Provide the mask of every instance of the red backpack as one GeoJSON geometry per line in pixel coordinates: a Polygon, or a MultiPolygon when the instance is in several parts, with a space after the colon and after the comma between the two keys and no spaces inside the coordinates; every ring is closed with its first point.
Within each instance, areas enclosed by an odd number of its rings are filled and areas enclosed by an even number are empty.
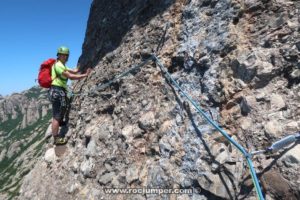
{"type": "Polygon", "coordinates": [[[45,61],[41,64],[38,76],[38,82],[41,87],[46,88],[50,88],[52,83],[52,80],[51,75],[52,67],[56,61],[56,60],[51,58],[45,61]]]}

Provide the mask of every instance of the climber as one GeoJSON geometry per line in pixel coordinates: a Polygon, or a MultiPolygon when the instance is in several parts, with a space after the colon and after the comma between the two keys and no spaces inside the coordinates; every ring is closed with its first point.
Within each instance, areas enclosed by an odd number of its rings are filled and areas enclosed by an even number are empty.
{"type": "Polygon", "coordinates": [[[88,68],[84,74],[80,74],[80,72],[78,68],[72,70],[65,66],[68,60],[69,54],[69,48],[62,46],[58,48],[57,55],[57,59],[55,63],[52,68],[51,74],[52,82],[51,87],[49,91],[49,99],[52,104],[52,135],[54,138],[54,144],[58,145],[62,145],[67,143],[67,139],[65,137],[58,134],[59,126],[66,125],[64,121],[67,105],[68,107],[69,100],[67,96],[67,83],[68,79],[74,80],[78,80],[86,77],[91,73],[91,68],[88,68]]]}

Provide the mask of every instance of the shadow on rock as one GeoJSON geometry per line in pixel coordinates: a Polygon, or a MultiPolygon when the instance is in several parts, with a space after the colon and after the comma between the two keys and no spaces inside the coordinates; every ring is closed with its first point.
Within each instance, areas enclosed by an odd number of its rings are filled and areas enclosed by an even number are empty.
{"type": "MultiPolygon", "coordinates": [[[[127,0],[120,1],[114,0],[108,2],[104,0],[93,1],[91,8],[87,27],[93,27],[86,30],[86,39],[83,45],[83,51],[79,61],[82,71],[87,66],[94,66],[108,53],[116,49],[123,41],[124,36],[131,30],[134,25],[143,26],[148,23],[151,19],[169,8],[176,0],[159,1],[151,0],[135,0],[131,1],[127,0]]],[[[114,55],[106,57],[113,59],[114,55]]]]}

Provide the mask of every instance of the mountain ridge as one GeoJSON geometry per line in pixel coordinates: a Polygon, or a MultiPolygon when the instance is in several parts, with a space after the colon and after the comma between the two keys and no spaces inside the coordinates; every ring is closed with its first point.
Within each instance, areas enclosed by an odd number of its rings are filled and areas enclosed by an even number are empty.
{"type": "MultiPolygon", "coordinates": [[[[151,199],[161,199],[258,199],[245,160],[238,150],[203,119],[199,115],[163,74],[155,63],[150,62],[141,68],[129,73],[102,90],[96,91],[101,85],[108,82],[130,68],[136,66],[155,53],[182,89],[191,96],[193,100],[203,108],[204,112],[218,124],[249,152],[266,148],[279,139],[299,131],[300,122],[299,95],[299,18],[300,3],[296,1],[258,0],[170,0],[157,2],[153,0],[113,1],[95,0],[92,4],[82,54],[79,60],[82,70],[94,65],[94,69],[89,78],[75,83],[75,91],[80,95],[75,95],[70,116],[69,130],[66,136],[69,140],[66,153],[57,157],[54,146],[49,145],[44,148],[45,152],[22,182],[18,199],[151,199]],[[135,194],[113,194],[104,192],[106,188],[133,188],[194,189],[192,194],[143,193],[135,194]]],[[[298,185],[299,179],[300,147],[298,143],[273,155],[259,155],[252,158],[264,194],[266,199],[299,199],[300,193],[298,185]]]]}
{"type": "Polygon", "coordinates": [[[0,196],[3,195],[3,199],[11,199],[18,195],[19,189],[23,178],[30,170],[37,161],[36,159],[41,156],[45,142],[43,140],[45,132],[49,125],[50,115],[50,104],[47,100],[47,91],[36,86],[28,90],[3,97],[0,101],[0,106],[1,110],[0,115],[0,144],[1,148],[0,157],[0,172],[1,176],[0,181],[0,196]]]}

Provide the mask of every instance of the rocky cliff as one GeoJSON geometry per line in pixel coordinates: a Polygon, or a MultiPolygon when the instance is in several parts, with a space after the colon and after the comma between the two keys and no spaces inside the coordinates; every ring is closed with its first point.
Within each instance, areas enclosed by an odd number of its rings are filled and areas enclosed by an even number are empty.
{"type": "Polygon", "coordinates": [[[38,87],[34,87],[30,89],[21,93],[16,93],[6,97],[7,98],[0,97],[0,123],[8,123],[9,120],[14,120],[21,119],[22,123],[21,123],[19,128],[24,128],[34,123],[39,119],[46,115],[50,105],[48,100],[46,96],[47,94],[47,90],[43,90],[38,87]]]}
{"type": "MultiPolygon", "coordinates": [[[[192,199],[257,199],[254,190],[245,160],[240,152],[213,128],[193,109],[191,105],[162,74],[157,66],[152,62],[120,79],[103,90],[97,90],[99,86],[146,59],[153,53],[157,54],[172,76],[187,93],[204,109],[208,116],[217,122],[239,143],[249,151],[265,148],[277,140],[299,130],[300,121],[299,92],[300,68],[299,57],[300,48],[299,27],[299,1],[281,0],[169,0],[162,1],[148,0],[131,0],[117,1],[93,0],[80,62],[82,69],[93,66],[94,70],[88,79],[76,83],[75,90],[82,93],[74,99],[70,120],[68,149],[64,155],[56,156],[53,148],[49,148],[43,158],[26,177],[20,191],[20,199],[192,199]],[[193,189],[193,194],[106,194],[104,188],[154,188],[193,189]]],[[[300,145],[295,145],[274,155],[259,155],[253,159],[266,199],[300,199],[299,181],[300,145]]]]}
{"type": "Polygon", "coordinates": [[[24,176],[28,173],[42,153],[45,142],[42,139],[49,124],[50,116],[50,105],[47,99],[46,91],[36,87],[30,89],[21,93],[17,93],[4,97],[0,99],[0,199],[10,199],[17,195],[24,176]]]}

